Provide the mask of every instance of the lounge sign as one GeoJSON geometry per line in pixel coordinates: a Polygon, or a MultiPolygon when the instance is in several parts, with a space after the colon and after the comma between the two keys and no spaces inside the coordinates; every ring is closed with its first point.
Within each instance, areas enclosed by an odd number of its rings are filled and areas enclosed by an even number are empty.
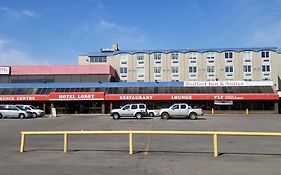
{"type": "Polygon", "coordinates": [[[104,92],[70,92],[60,93],[52,92],[54,93],[50,93],[49,98],[50,101],[63,101],[80,100],[104,100],[104,92]]]}
{"type": "Polygon", "coordinates": [[[279,100],[279,96],[276,94],[126,94],[122,95],[109,94],[105,95],[105,100],[111,101],[122,100],[145,100],[143,101],[150,100],[200,100],[279,100]]]}

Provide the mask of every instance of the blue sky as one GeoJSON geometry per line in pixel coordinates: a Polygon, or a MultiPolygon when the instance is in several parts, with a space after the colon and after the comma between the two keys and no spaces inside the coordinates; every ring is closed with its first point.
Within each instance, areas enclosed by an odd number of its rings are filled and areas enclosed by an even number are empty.
{"type": "Polygon", "coordinates": [[[36,0],[0,0],[0,65],[61,64],[77,64],[79,55],[109,47],[114,42],[118,43],[121,50],[140,49],[160,49],[211,48],[246,47],[265,47],[272,46],[281,47],[281,0],[165,0],[161,1],[155,0],[36,0]]]}

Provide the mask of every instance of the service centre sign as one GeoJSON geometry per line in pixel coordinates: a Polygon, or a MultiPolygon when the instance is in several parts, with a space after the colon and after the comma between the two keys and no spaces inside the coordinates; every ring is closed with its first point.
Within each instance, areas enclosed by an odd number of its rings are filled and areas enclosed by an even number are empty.
{"type": "Polygon", "coordinates": [[[104,100],[104,92],[70,92],[60,93],[52,92],[51,94],[50,92],[49,99],[51,101],[63,101],[80,100],[104,100]]]}
{"type": "Polygon", "coordinates": [[[10,75],[11,72],[10,69],[11,71],[10,67],[6,66],[0,66],[0,75],[10,75]]]}
{"type": "Polygon", "coordinates": [[[48,100],[48,96],[44,95],[1,95],[0,97],[0,101],[44,101],[48,100]]]}

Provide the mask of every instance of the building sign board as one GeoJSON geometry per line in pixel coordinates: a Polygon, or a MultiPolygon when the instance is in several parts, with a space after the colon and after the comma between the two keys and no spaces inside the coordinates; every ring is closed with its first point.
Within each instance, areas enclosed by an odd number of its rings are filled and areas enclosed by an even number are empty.
{"type": "Polygon", "coordinates": [[[51,92],[49,96],[49,100],[52,101],[63,101],[80,100],[104,100],[104,92],[62,92],[64,93],[51,92]]]}
{"type": "Polygon", "coordinates": [[[105,96],[105,100],[111,101],[122,100],[279,100],[279,98],[278,94],[122,94],[124,95],[118,94],[106,94],[105,96]]]}
{"type": "Polygon", "coordinates": [[[46,101],[48,100],[48,96],[46,95],[0,95],[0,101],[46,101]]]}
{"type": "Polygon", "coordinates": [[[184,84],[185,87],[215,87],[230,86],[234,87],[247,86],[272,86],[274,85],[272,81],[185,81],[184,84]]]}
{"type": "Polygon", "coordinates": [[[0,75],[10,75],[11,71],[10,67],[6,66],[0,66],[0,75]]]}

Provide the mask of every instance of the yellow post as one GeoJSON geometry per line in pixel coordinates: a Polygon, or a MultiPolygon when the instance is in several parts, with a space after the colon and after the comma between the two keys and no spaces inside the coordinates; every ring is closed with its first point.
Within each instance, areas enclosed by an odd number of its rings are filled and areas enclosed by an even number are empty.
{"type": "Polygon", "coordinates": [[[249,114],[248,107],[246,110],[246,115],[248,115],[249,114]]]}
{"type": "Polygon", "coordinates": [[[133,153],[133,132],[130,132],[129,135],[129,154],[132,155],[133,153]]]}
{"type": "Polygon", "coordinates": [[[218,138],[217,134],[214,134],[213,138],[214,150],[214,157],[218,157],[218,138]]]}
{"type": "Polygon", "coordinates": [[[212,108],[212,115],[214,115],[214,108],[212,108]]]}
{"type": "Polygon", "coordinates": [[[21,136],[21,142],[20,149],[20,153],[23,153],[24,152],[25,142],[25,134],[22,133],[21,136]]]}
{"type": "Polygon", "coordinates": [[[68,137],[67,133],[64,133],[64,154],[67,154],[68,150],[68,137]]]}

